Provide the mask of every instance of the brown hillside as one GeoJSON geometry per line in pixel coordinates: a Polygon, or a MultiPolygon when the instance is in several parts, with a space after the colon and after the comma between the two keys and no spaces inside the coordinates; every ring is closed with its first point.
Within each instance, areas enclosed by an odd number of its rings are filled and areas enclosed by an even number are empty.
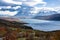
{"type": "Polygon", "coordinates": [[[37,30],[33,30],[33,28],[27,26],[18,22],[12,21],[13,22],[1,19],[0,20],[0,40],[60,40],[60,30],[53,31],[49,32],[41,31],[37,30]]]}

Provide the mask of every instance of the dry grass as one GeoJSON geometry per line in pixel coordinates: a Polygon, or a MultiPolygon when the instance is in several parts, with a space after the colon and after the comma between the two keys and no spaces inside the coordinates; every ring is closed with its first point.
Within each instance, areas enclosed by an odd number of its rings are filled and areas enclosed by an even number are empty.
{"type": "Polygon", "coordinates": [[[7,27],[9,28],[5,27],[0,27],[0,37],[4,39],[2,40],[60,40],[60,31],[47,32],[40,31],[36,30],[24,29],[19,28],[7,27]]]}

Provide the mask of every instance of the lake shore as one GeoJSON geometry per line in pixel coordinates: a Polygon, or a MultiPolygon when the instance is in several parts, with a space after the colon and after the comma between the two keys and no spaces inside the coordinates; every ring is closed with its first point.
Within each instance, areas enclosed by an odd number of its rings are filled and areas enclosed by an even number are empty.
{"type": "Polygon", "coordinates": [[[24,25],[24,24],[21,24],[21,25],[18,23],[17,22],[11,23],[10,21],[7,22],[7,21],[3,21],[4,20],[0,21],[0,39],[3,39],[3,40],[60,40],[60,30],[55,30],[55,31],[48,31],[46,32],[47,31],[35,30],[29,27],[27,28],[27,26],[24,25]],[[21,28],[22,27],[22,25],[24,25],[24,27],[23,28],[21,28]],[[17,24],[19,24],[18,26],[17,24]],[[15,26],[16,24],[17,26],[15,26]],[[19,27],[19,25],[21,26],[19,27]],[[26,27],[25,29],[24,27],[26,27]],[[6,25],[9,24],[9,25],[6,25]]]}

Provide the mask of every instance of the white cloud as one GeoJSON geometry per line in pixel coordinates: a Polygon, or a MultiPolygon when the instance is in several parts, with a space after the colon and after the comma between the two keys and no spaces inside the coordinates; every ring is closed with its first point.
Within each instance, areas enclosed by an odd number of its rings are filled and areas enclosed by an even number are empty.
{"type": "Polygon", "coordinates": [[[27,1],[29,0],[23,0],[21,1],[17,0],[19,1],[10,0],[6,1],[8,0],[3,0],[4,2],[11,3],[19,5],[22,5],[22,3],[30,6],[34,6],[38,4],[43,4],[44,7],[46,4],[47,3],[42,0],[33,0],[29,2],[27,1]]]}
{"type": "Polygon", "coordinates": [[[11,12],[9,11],[0,11],[0,15],[8,15],[6,16],[10,15],[8,16],[13,16],[17,14],[18,11],[11,12]]]}
{"type": "Polygon", "coordinates": [[[5,2],[15,4],[22,5],[22,2],[18,2],[11,0],[2,0],[5,2]]]}
{"type": "Polygon", "coordinates": [[[1,10],[2,8],[5,9],[10,9],[12,7],[10,6],[0,6],[1,10]]]}
{"type": "Polygon", "coordinates": [[[31,2],[23,2],[26,4],[30,6],[34,6],[38,4],[43,4],[44,7],[46,4],[47,3],[42,0],[35,0],[31,2]]]}
{"type": "Polygon", "coordinates": [[[22,7],[20,6],[13,7],[9,6],[0,6],[0,11],[3,7],[3,9],[13,9],[15,10],[22,7]]]}
{"type": "Polygon", "coordinates": [[[15,0],[13,1],[18,1],[23,2],[28,0],[15,0]]]}
{"type": "Polygon", "coordinates": [[[0,10],[2,9],[1,7],[0,10]]]}
{"type": "Polygon", "coordinates": [[[10,6],[5,7],[8,9],[9,9],[12,7],[10,6]]]}
{"type": "Polygon", "coordinates": [[[4,15],[9,16],[7,15],[12,16],[13,16],[17,14],[18,12],[16,9],[21,8],[21,6],[12,7],[10,6],[0,6],[0,11],[0,15],[4,15]],[[2,8],[5,9],[13,9],[17,11],[10,12],[12,11],[7,10],[6,12],[6,10],[4,11],[1,10],[2,8]]]}
{"type": "Polygon", "coordinates": [[[37,7],[32,8],[35,9],[30,12],[33,14],[37,14],[39,12],[39,8],[37,7]]]}
{"type": "Polygon", "coordinates": [[[15,6],[17,7],[12,7],[12,9],[16,9],[15,10],[19,8],[21,8],[21,6],[15,6]]]}

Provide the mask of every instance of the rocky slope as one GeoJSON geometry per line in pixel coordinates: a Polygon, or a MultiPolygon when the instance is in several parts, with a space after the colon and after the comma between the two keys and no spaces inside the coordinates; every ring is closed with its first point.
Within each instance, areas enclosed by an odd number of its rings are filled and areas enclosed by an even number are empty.
{"type": "Polygon", "coordinates": [[[19,23],[21,22],[11,21],[0,19],[0,40],[60,40],[60,30],[53,31],[47,32],[45,31],[33,30],[34,29],[28,26],[24,25],[24,22],[23,24],[19,23]]]}

